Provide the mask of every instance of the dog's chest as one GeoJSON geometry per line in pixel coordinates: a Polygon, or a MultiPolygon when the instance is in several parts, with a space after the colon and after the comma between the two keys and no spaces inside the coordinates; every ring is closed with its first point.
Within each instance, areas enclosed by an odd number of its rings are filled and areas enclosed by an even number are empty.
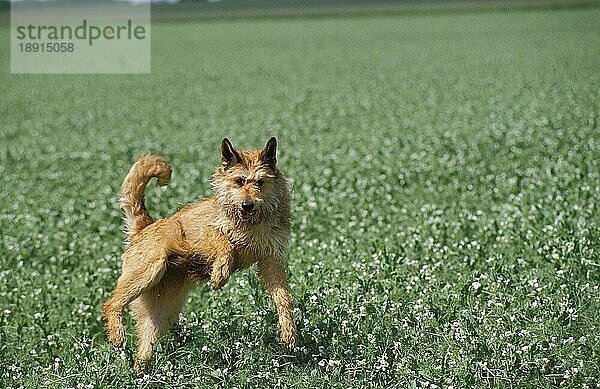
{"type": "Polygon", "coordinates": [[[251,229],[242,233],[236,234],[230,240],[234,246],[235,256],[234,260],[236,269],[240,269],[247,268],[261,259],[274,258],[281,256],[284,252],[287,244],[288,232],[275,228],[271,227],[269,228],[259,228],[251,229]]]}

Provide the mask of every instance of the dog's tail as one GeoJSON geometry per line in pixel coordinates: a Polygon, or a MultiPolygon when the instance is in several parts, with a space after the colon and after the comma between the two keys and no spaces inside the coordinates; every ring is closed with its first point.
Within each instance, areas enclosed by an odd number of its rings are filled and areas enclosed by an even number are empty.
{"type": "Polygon", "coordinates": [[[147,210],[144,203],[144,194],[147,184],[153,177],[157,177],[157,186],[164,186],[169,182],[171,175],[171,169],[167,162],[161,157],[153,155],[142,155],[133,165],[122,184],[121,188],[119,204],[124,213],[124,231],[128,238],[144,229],[147,226],[154,222],[147,210]]]}

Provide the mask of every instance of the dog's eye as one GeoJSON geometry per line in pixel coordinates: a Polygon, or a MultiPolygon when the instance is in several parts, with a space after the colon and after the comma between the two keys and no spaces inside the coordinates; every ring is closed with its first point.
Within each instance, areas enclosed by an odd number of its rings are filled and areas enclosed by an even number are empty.
{"type": "Polygon", "coordinates": [[[256,181],[256,185],[259,187],[261,187],[263,185],[264,181],[265,180],[260,179],[256,181]]]}
{"type": "Polygon", "coordinates": [[[245,179],[241,178],[237,178],[235,181],[236,184],[241,187],[242,186],[245,184],[245,179]]]}

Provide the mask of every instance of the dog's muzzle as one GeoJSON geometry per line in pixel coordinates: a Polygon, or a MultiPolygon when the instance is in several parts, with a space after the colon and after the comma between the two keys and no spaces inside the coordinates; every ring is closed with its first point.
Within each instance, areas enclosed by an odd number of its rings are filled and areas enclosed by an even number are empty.
{"type": "Polygon", "coordinates": [[[254,213],[255,209],[255,205],[253,201],[251,200],[243,200],[241,204],[240,215],[244,220],[251,218],[254,213]]]}

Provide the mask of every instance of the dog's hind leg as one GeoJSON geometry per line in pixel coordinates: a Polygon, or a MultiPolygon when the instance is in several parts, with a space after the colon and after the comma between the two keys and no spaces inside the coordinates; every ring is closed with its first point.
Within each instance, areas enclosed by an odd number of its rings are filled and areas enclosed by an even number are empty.
{"type": "Polygon", "coordinates": [[[185,300],[187,293],[194,284],[187,280],[184,275],[175,271],[168,271],[157,285],[141,294],[140,297],[132,302],[132,312],[136,322],[138,346],[134,368],[137,372],[145,369],[146,364],[151,358],[153,354],[153,346],[157,341],[161,335],[165,333],[177,320],[185,300]]]}
{"type": "Polygon", "coordinates": [[[124,331],[122,323],[122,313],[125,307],[142,293],[156,284],[162,277],[166,269],[166,256],[153,252],[147,252],[140,258],[135,258],[129,259],[129,263],[140,259],[139,263],[123,265],[123,273],[119,278],[112,297],[103,305],[103,315],[106,321],[106,328],[109,339],[115,346],[120,347],[124,339],[124,331]]]}
{"type": "Polygon", "coordinates": [[[173,251],[174,241],[178,238],[173,236],[173,226],[166,221],[158,221],[144,229],[132,242],[123,255],[123,268],[112,296],[103,306],[103,315],[106,321],[106,328],[109,339],[115,346],[120,347],[124,340],[124,329],[122,323],[122,313],[125,307],[144,292],[155,286],[161,280],[166,270],[168,257],[173,251]]]}

